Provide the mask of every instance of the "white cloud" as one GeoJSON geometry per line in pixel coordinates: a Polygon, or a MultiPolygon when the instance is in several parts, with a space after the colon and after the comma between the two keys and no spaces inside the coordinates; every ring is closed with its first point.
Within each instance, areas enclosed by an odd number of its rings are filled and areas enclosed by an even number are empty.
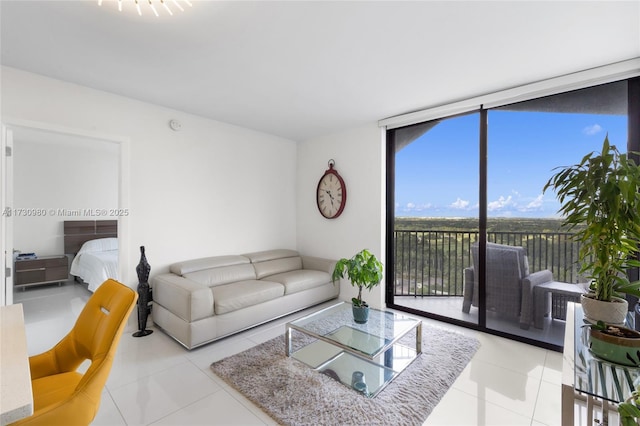
{"type": "Polygon", "coordinates": [[[423,204],[416,204],[412,202],[407,202],[403,207],[401,211],[406,212],[421,212],[432,208],[432,204],[431,203],[423,204]]]}
{"type": "Polygon", "coordinates": [[[542,206],[543,202],[543,194],[540,194],[532,201],[528,204],[527,205],[525,209],[527,210],[538,209],[542,206]]]}
{"type": "Polygon", "coordinates": [[[456,209],[466,209],[469,205],[469,201],[460,199],[461,198],[457,198],[456,201],[451,204],[450,207],[456,209]]]}
{"type": "Polygon", "coordinates": [[[488,203],[487,208],[488,212],[489,211],[501,210],[505,208],[513,205],[512,197],[510,196],[509,195],[506,199],[504,196],[500,196],[498,200],[494,201],[488,203]]]}
{"type": "Polygon", "coordinates": [[[583,130],[582,130],[584,134],[591,136],[601,132],[604,129],[598,124],[594,124],[583,128],[583,130]]]}

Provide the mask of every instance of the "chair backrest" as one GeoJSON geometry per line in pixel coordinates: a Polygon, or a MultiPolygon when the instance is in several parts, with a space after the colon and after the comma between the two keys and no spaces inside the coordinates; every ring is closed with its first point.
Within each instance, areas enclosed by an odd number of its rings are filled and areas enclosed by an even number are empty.
{"type": "Polygon", "coordinates": [[[32,379],[37,378],[76,371],[85,360],[90,360],[91,364],[78,383],[71,395],[66,399],[37,409],[33,416],[22,420],[26,424],[49,424],[53,423],[76,424],[87,424],[91,422],[98,410],[104,386],[107,380],[120,339],[128,318],[136,303],[138,296],[136,291],[114,280],[109,279],[103,283],[89,299],[79,316],[73,328],[57,345],[44,355],[47,360],[37,367],[32,362],[32,379]]]}
{"type": "Polygon", "coordinates": [[[128,318],[136,304],[138,296],[136,291],[110,278],[102,284],[90,298],[77,320],[71,333],[74,337],[75,347],[79,356],[92,361],[91,365],[77,387],[89,386],[88,381],[95,380],[96,384],[100,383],[100,394],[106,382],[117,347],[128,318]],[[101,380],[96,377],[101,369],[107,370],[101,380]]]}
{"type": "MultiPolygon", "coordinates": [[[[486,260],[486,304],[488,309],[492,309],[512,317],[516,317],[520,314],[522,295],[522,279],[529,275],[529,270],[526,250],[522,247],[491,243],[487,243],[486,260]]],[[[478,258],[478,246],[476,242],[471,246],[474,269],[477,272],[478,258]]],[[[478,274],[474,272],[474,284],[478,286],[478,274]]],[[[475,296],[479,292],[473,292],[475,296]]]]}
{"type": "MultiPolygon", "coordinates": [[[[512,271],[517,274],[520,280],[529,275],[529,267],[527,254],[525,248],[520,246],[512,246],[487,242],[487,265],[492,264],[492,266],[504,267],[512,271]]],[[[474,267],[478,264],[478,244],[474,243],[471,247],[474,267]]]]}

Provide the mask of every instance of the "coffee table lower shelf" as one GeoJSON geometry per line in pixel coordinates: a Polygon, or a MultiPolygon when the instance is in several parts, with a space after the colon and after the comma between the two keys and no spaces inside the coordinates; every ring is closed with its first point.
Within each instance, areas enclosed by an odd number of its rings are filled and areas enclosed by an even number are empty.
{"type": "Polygon", "coordinates": [[[291,353],[290,356],[313,369],[329,376],[339,381],[346,386],[362,393],[367,397],[373,398],[377,395],[417,358],[419,354],[415,349],[397,343],[385,352],[370,360],[357,356],[336,346],[323,341],[317,340],[291,353]]]}

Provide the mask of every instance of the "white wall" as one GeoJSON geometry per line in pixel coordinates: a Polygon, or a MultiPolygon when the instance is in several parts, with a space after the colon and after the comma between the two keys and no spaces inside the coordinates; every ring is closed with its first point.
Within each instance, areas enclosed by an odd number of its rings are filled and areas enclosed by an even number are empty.
{"type": "Polygon", "coordinates": [[[272,248],[296,248],[296,144],[292,141],[127,98],[47,78],[2,66],[2,120],[26,120],[101,134],[120,135],[130,141],[126,146],[130,163],[129,201],[123,205],[131,211],[127,222],[129,256],[125,261],[128,265],[121,279],[132,287],[137,285],[135,267],[139,259],[139,246],[144,245],[152,270],[151,275],[166,271],[170,263],[191,258],[254,251],[272,248]],[[176,133],[168,127],[169,119],[178,119],[183,125],[182,131],[176,133]]]}
{"type": "Polygon", "coordinates": [[[18,129],[14,134],[13,160],[14,164],[14,190],[15,194],[13,206],[16,210],[14,217],[14,248],[23,252],[34,252],[39,256],[64,254],[63,220],[94,220],[100,217],[92,217],[90,213],[105,209],[109,210],[118,207],[119,146],[114,143],[43,132],[35,132],[18,129]]]}
{"type": "MultiPolygon", "coordinates": [[[[298,247],[301,252],[332,258],[350,257],[364,248],[369,248],[384,264],[385,248],[384,224],[385,218],[385,163],[383,131],[375,124],[370,125],[298,143],[298,202],[297,206],[298,218],[298,247]],[[329,159],[335,159],[335,168],[343,178],[347,187],[347,203],[344,211],[337,219],[327,220],[318,213],[315,195],[318,181],[327,169],[329,159]]],[[[374,307],[382,307],[384,302],[384,281],[370,293],[362,297],[374,307]]],[[[341,298],[347,300],[357,295],[357,290],[351,286],[347,280],[341,280],[341,298]]]]}
{"type": "MultiPolygon", "coordinates": [[[[133,287],[138,283],[134,268],[139,259],[138,246],[145,245],[153,275],[167,270],[169,264],[183,259],[267,249],[275,247],[296,248],[302,253],[333,258],[350,257],[362,248],[368,248],[384,262],[384,145],[381,131],[375,123],[335,134],[298,143],[269,135],[118,96],[12,69],[2,67],[2,119],[26,120],[101,134],[119,135],[128,140],[130,163],[129,201],[125,207],[130,209],[127,269],[121,280],[133,287]],[[332,157],[348,188],[348,203],[342,215],[336,220],[325,220],[317,210],[315,199],[316,185],[332,157]],[[175,132],[168,127],[169,119],[179,119],[183,125],[183,131],[175,132]]],[[[384,304],[384,282],[365,298],[376,308],[384,304]]],[[[341,290],[342,298],[347,300],[356,295],[356,290],[343,281],[341,290]]]]}

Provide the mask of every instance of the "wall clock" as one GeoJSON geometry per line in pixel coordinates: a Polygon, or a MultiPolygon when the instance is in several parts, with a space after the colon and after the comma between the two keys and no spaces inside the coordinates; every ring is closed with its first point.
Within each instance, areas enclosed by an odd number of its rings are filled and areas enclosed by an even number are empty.
{"type": "Polygon", "coordinates": [[[334,168],[335,161],[330,159],[328,163],[329,168],[320,179],[317,188],[316,195],[317,205],[321,215],[328,219],[334,219],[340,216],[343,211],[346,204],[347,194],[346,186],[343,179],[334,168]]]}

